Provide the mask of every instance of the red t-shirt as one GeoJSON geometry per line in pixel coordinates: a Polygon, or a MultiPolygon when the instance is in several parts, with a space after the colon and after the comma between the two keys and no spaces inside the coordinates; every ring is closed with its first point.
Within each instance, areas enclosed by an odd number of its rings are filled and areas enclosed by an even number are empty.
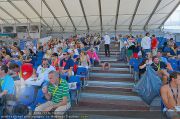
{"type": "Polygon", "coordinates": [[[158,42],[157,38],[153,38],[151,42],[151,47],[152,49],[156,49],[157,48],[157,44],[158,42]]]}

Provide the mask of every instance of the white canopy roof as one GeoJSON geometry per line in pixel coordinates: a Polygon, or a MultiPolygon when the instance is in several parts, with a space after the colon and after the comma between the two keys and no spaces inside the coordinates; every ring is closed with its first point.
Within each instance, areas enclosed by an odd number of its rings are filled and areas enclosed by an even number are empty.
{"type": "Polygon", "coordinates": [[[180,4],[180,0],[0,0],[0,24],[12,24],[19,23],[36,22],[40,22],[46,26],[56,31],[63,31],[67,32],[78,31],[88,31],[86,30],[95,31],[113,31],[118,30],[116,31],[123,30],[143,30],[156,29],[161,27],[173,12],[180,4]]]}

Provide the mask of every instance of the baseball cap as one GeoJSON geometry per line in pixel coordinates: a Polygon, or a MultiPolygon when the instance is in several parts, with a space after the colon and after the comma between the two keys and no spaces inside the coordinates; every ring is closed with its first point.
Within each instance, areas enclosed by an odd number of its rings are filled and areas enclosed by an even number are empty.
{"type": "Polygon", "coordinates": [[[26,80],[32,76],[33,72],[33,65],[29,63],[24,63],[26,64],[23,64],[21,68],[22,73],[22,77],[25,81],[26,80]]]}

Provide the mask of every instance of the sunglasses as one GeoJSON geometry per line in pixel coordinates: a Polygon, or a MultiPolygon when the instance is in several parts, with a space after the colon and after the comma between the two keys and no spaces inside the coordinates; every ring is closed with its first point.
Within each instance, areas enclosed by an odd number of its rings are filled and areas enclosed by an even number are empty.
{"type": "Polygon", "coordinates": [[[62,55],[66,55],[68,54],[64,54],[62,55]]]}
{"type": "Polygon", "coordinates": [[[48,66],[48,64],[41,64],[44,66],[48,66]]]}

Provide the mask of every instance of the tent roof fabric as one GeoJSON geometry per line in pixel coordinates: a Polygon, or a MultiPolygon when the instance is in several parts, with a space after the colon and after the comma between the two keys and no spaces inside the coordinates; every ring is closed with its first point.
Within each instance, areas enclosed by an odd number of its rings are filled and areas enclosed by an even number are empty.
{"type": "Polygon", "coordinates": [[[123,30],[144,30],[159,29],[165,22],[179,5],[180,4],[180,0],[0,0],[0,24],[10,24],[25,23],[29,22],[36,23],[40,22],[49,28],[55,31],[63,31],[67,32],[80,31],[88,31],[86,30],[95,31],[113,31],[118,30],[116,31],[123,30]]]}

